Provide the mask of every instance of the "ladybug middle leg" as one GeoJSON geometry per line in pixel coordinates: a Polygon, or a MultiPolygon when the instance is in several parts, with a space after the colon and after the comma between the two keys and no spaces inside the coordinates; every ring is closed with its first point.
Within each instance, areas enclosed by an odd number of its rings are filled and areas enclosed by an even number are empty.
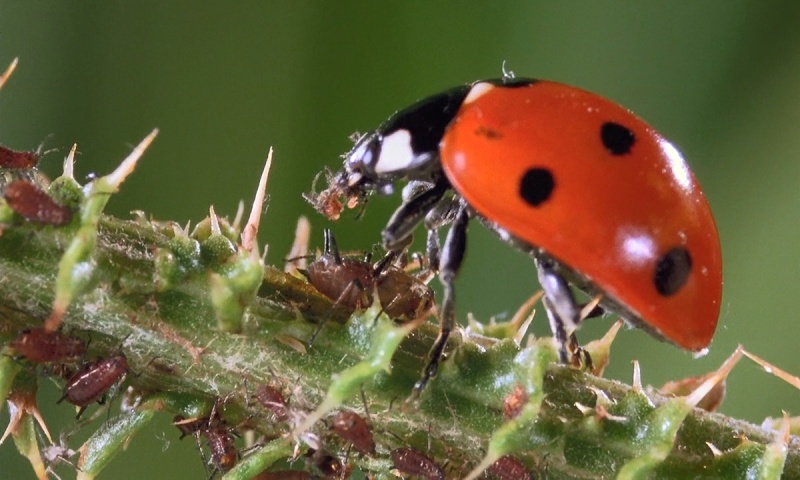
{"type": "Polygon", "coordinates": [[[421,378],[414,386],[414,390],[417,394],[423,390],[430,379],[436,375],[441,358],[451,332],[455,325],[455,301],[454,282],[463,261],[466,249],[466,232],[469,220],[469,215],[465,206],[461,205],[457,212],[442,249],[439,277],[444,289],[441,312],[439,333],[429,355],[429,359],[421,378]]]}
{"type": "MultiPolygon", "coordinates": [[[[578,304],[566,279],[559,273],[553,260],[545,256],[536,256],[535,261],[538,273],[538,278],[545,295],[543,301],[551,329],[559,346],[559,358],[561,363],[580,366],[582,360],[587,367],[591,369],[591,359],[586,351],[579,344],[575,332],[583,319],[581,315],[582,306],[578,304]]],[[[601,310],[591,313],[603,313],[601,310]]]]}

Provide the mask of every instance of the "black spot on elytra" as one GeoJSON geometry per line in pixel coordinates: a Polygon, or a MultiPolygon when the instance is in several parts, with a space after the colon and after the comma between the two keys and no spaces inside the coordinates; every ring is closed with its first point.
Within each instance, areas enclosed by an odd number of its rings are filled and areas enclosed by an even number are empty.
{"type": "Polygon", "coordinates": [[[636,140],[633,132],[625,126],[612,122],[607,122],[602,125],[600,133],[601,139],[603,144],[609,153],[613,155],[623,155],[629,153],[636,140]]]}
{"type": "Polygon", "coordinates": [[[555,187],[555,180],[549,169],[539,167],[537,168],[531,168],[527,170],[520,180],[519,193],[523,200],[530,205],[534,207],[538,207],[549,199],[555,187]]]}
{"type": "Polygon", "coordinates": [[[683,247],[674,247],[661,256],[657,262],[653,278],[654,284],[658,292],[663,296],[670,296],[676,293],[684,286],[688,279],[692,266],[692,260],[689,251],[683,247]]]}

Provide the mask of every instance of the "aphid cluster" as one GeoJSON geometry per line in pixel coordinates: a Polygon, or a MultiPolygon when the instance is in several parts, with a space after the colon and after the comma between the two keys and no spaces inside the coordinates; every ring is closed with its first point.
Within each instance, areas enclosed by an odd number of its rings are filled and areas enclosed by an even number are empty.
{"type": "Polygon", "coordinates": [[[339,305],[355,310],[370,307],[376,294],[383,309],[390,318],[403,322],[413,320],[428,314],[433,307],[433,292],[423,281],[393,264],[398,256],[391,254],[374,264],[366,258],[356,258],[342,255],[339,250],[333,233],[328,228],[324,232],[324,253],[307,267],[305,274],[309,281],[316,289],[339,305]]]}

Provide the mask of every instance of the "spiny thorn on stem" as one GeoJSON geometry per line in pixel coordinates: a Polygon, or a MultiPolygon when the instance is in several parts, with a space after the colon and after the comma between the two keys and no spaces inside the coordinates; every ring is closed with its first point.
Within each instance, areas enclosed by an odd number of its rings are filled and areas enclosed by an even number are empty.
{"type": "Polygon", "coordinates": [[[77,148],[77,143],[75,143],[70,150],[69,154],[65,157],[63,165],[63,172],[62,176],[69,178],[74,179],[74,170],[75,156],[77,148]]]}
{"type": "Polygon", "coordinates": [[[222,233],[218,217],[215,212],[213,205],[209,207],[210,230],[212,235],[221,235],[222,233]]]}
{"type": "Polygon", "coordinates": [[[115,171],[105,177],[109,185],[113,188],[118,188],[121,184],[134,169],[137,163],[140,158],[148,148],[159,132],[160,131],[156,128],[142,140],[122,162],[115,171]]]}
{"type": "Polygon", "coordinates": [[[0,88],[1,88],[14,71],[18,63],[18,58],[14,58],[14,59],[1,76],[0,74],[0,88]]]}
{"type": "Polygon", "coordinates": [[[256,194],[247,223],[242,231],[241,238],[243,249],[249,252],[253,251],[256,245],[256,237],[258,232],[260,220],[266,195],[267,182],[273,157],[273,149],[270,148],[259,182],[256,194]]]}
{"type": "Polygon", "coordinates": [[[740,345],[729,358],[725,360],[718,370],[701,384],[690,394],[685,398],[686,403],[694,407],[698,405],[708,393],[713,388],[727,377],[732,369],[741,358],[743,354],[743,349],[740,345]]]}
{"type": "Polygon", "coordinates": [[[295,232],[294,240],[287,258],[291,261],[286,261],[284,272],[294,275],[298,274],[298,270],[303,270],[307,268],[307,260],[306,256],[308,252],[308,247],[310,239],[310,223],[305,216],[300,216],[298,219],[295,232]]]}

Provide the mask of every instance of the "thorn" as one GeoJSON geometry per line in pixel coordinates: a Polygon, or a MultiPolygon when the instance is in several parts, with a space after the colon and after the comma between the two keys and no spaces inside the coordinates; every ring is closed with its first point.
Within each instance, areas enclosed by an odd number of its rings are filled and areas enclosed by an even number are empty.
{"type": "Polygon", "coordinates": [[[799,390],[800,388],[800,378],[789,373],[781,369],[761,358],[745,350],[740,346],[742,353],[743,354],[759,365],[767,372],[783,380],[799,390]]]}
{"type": "Polygon", "coordinates": [[[212,235],[221,235],[221,229],[218,218],[215,212],[213,205],[209,207],[210,230],[212,235]]]}
{"type": "Polygon", "coordinates": [[[63,165],[63,176],[69,178],[74,179],[74,159],[77,148],[76,142],[72,147],[68,155],[65,159],[63,165]]]}
{"type": "Polygon", "coordinates": [[[308,219],[304,216],[300,216],[297,222],[293,244],[292,245],[287,258],[293,260],[287,262],[284,269],[285,273],[295,275],[299,274],[298,270],[305,270],[307,267],[307,258],[311,227],[308,219]]]}
{"type": "Polygon", "coordinates": [[[640,366],[638,360],[634,360],[633,363],[633,382],[632,380],[634,390],[640,393],[644,392],[643,391],[641,379],[641,375],[640,366]]]}
{"type": "Polygon", "coordinates": [[[686,403],[695,408],[713,388],[727,377],[732,369],[741,358],[744,351],[740,344],[731,356],[726,359],[717,371],[712,374],[691,393],[685,397],[686,403]]]}
{"type": "Polygon", "coordinates": [[[582,320],[586,319],[591,313],[599,304],[603,298],[603,294],[598,294],[581,309],[579,318],[582,320]]]}
{"type": "Polygon", "coordinates": [[[18,63],[18,58],[15,58],[0,77],[0,88],[1,88],[14,71],[18,63]]]}
{"type": "Polygon", "coordinates": [[[273,156],[273,149],[270,148],[258,186],[256,194],[248,220],[241,234],[242,246],[246,251],[252,251],[255,245],[255,239],[257,235],[261,216],[266,194],[267,183],[273,156]]]}
{"type": "Polygon", "coordinates": [[[522,340],[526,334],[529,327],[533,320],[535,313],[534,305],[540,300],[544,293],[542,289],[535,293],[522,304],[509,322],[512,327],[516,327],[517,329],[513,339],[517,345],[520,345],[522,340]],[[529,311],[530,311],[529,315],[524,315],[529,311]]]}
{"type": "Polygon", "coordinates": [[[129,174],[132,173],[139,159],[149,147],[159,132],[159,129],[155,129],[141,141],[122,162],[115,171],[105,177],[110,186],[115,189],[119,187],[129,174]]]}
{"type": "Polygon", "coordinates": [[[710,442],[705,442],[708,447],[711,451],[715,458],[719,458],[723,455],[723,451],[720,450],[720,449],[710,442]]]}
{"type": "Polygon", "coordinates": [[[243,217],[244,209],[244,202],[240,199],[237,209],[235,217],[231,228],[235,231],[239,231],[241,221],[243,217]]]}

